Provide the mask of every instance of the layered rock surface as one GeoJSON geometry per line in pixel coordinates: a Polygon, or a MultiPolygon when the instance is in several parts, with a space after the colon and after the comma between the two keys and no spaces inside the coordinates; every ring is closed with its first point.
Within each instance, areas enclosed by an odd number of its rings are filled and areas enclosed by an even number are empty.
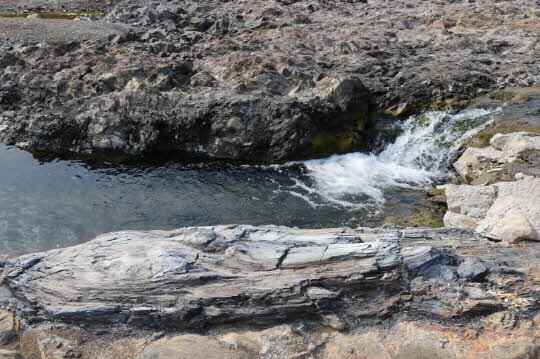
{"type": "MultiPolygon", "coordinates": [[[[2,337],[9,343],[18,335],[17,349],[27,358],[52,358],[77,357],[97,359],[106,358],[259,358],[353,358],[363,355],[368,358],[404,358],[424,352],[442,358],[466,358],[463,352],[464,345],[492,322],[504,319],[486,317],[489,313],[502,311],[512,318],[534,312],[538,305],[538,286],[531,275],[517,268],[538,269],[536,247],[530,247],[527,252],[490,242],[470,230],[455,228],[429,229],[334,229],[306,230],[272,226],[226,226],[185,228],[173,231],[128,231],[105,234],[86,244],[4,260],[3,266],[2,306],[17,314],[17,319],[7,316],[0,318],[2,337]],[[469,316],[485,318],[467,325],[468,329],[444,329],[444,324],[410,321],[417,317],[443,322],[457,320],[465,324],[469,316]],[[419,334],[433,332],[430,339],[422,343],[405,340],[404,333],[419,334]],[[449,335],[454,338],[451,346],[441,349],[440,345],[449,335]],[[180,330],[204,329],[204,333],[186,334],[180,330]],[[155,331],[165,328],[170,334],[155,331]],[[278,325],[269,329],[260,326],[278,325]]],[[[501,341],[503,349],[477,349],[486,358],[510,346],[522,348],[504,332],[481,340],[501,341]]],[[[534,338],[535,325],[524,321],[520,334],[527,350],[539,350],[534,338]]]]}
{"type": "MultiPolygon", "coordinates": [[[[34,305],[19,310],[35,320],[55,319],[68,322],[121,323],[154,327],[191,328],[224,322],[247,321],[254,323],[273,322],[335,306],[337,298],[344,293],[369,293],[374,290],[403,287],[407,277],[455,261],[429,245],[414,247],[399,243],[404,235],[400,232],[364,233],[344,229],[324,230],[303,230],[277,227],[219,226],[182,229],[170,232],[118,232],[101,236],[87,244],[20,257],[6,262],[4,283],[16,297],[34,305]]],[[[420,237],[432,240],[449,232],[427,231],[414,232],[420,237]]],[[[447,276],[456,276],[455,271],[444,269],[447,276]]],[[[463,232],[466,238],[475,239],[474,234],[463,232]]]]}

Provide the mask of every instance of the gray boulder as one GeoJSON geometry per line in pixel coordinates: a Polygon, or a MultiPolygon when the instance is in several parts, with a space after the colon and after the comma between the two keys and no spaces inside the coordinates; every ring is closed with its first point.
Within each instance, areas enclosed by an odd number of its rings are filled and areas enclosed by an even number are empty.
{"type": "MultiPolygon", "coordinates": [[[[310,315],[326,308],[335,308],[343,293],[369,294],[370,288],[407,287],[407,278],[437,271],[430,269],[450,260],[432,246],[373,241],[373,237],[363,235],[364,230],[336,229],[306,230],[272,226],[260,227],[231,225],[227,226],[185,228],[173,231],[128,231],[105,234],[86,244],[9,259],[4,265],[4,284],[18,300],[17,310],[27,320],[56,320],[71,323],[108,324],[127,324],[146,327],[191,328],[224,322],[247,321],[254,323],[270,323],[301,315],[310,315]],[[408,273],[404,278],[400,273],[408,273]]],[[[427,229],[421,237],[416,229],[416,238],[429,241],[434,236],[451,233],[444,229],[439,230],[427,229]]]]}

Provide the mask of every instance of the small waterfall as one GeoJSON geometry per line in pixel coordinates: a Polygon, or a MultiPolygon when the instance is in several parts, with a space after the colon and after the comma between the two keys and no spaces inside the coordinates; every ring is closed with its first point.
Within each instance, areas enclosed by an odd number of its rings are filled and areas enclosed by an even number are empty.
{"type": "Polygon", "coordinates": [[[401,133],[393,143],[389,144],[378,154],[353,153],[342,155],[337,155],[324,159],[306,161],[302,162],[305,166],[312,181],[310,185],[298,182],[299,189],[312,193],[316,192],[326,200],[342,206],[357,208],[375,204],[380,205],[385,202],[385,191],[395,189],[420,189],[446,178],[450,173],[450,167],[464,141],[479,131],[491,121],[493,113],[498,110],[469,109],[454,113],[442,111],[435,111],[412,117],[400,125],[401,133]]]}

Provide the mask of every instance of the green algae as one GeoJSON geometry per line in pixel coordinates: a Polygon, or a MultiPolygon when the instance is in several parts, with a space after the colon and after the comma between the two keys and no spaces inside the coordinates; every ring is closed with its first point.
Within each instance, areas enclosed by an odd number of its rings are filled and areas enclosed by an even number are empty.
{"type": "Polygon", "coordinates": [[[326,155],[334,153],[341,153],[351,151],[355,149],[360,143],[359,133],[350,131],[352,132],[341,134],[336,134],[326,133],[320,134],[314,137],[311,141],[313,153],[317,155],[326,155]]]}
{"type": "Polygon", "coordinates": [[[322,156],[326,156],[338,153],[344,153],[357,151],[360,147],[365,144],[363,141],[363,136],[368,129],[371,117],[366,117],[358,118],[352,122],[352,128],[350,131],[338,132],[332,132],[320,133],[310,139],[312,154],[318,157],[322,156]]]}
{"type": "Polygon", "coordinates": [[[413,215],[404,217],[393,216],[389,216],[385,218],[384,222],[398,225],[406,227],[421,227],[440,228],[445,226],[440,216],[432,212],[428,211],[421,211],[413,215]]]}
{"type": "Polygon", "coordinates": [[[446,189],[444,188],[434,188],[430,190],[431,192],[434,196],[441,195],[445,195],[446,193],[445,194],[446,189]]]}

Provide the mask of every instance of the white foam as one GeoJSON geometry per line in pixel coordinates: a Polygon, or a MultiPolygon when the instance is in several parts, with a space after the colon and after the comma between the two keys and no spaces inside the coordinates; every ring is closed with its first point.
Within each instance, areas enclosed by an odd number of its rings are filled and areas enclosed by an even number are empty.
{"type": "Polygon", "coordinates": [[[364,207],[370,204],[382,205],[385,201],[385,191],[391,188],[424,188],[449,173],[449,166],[463,142],[490,122],[493,111],[476,109],[462,111],[456,114],[440,111],[430,112],[420,117],[412,117],[402,124],[403,131],[395,141],[378,154],[353,153],[342,155],[337,155],[324,159],[306,161],[302,162],[308,170],[308,174],[313,181],[312,186],[298,182],[297,186],[308,192],[315,191],[327,201],[347,207],[364,207]]]}

